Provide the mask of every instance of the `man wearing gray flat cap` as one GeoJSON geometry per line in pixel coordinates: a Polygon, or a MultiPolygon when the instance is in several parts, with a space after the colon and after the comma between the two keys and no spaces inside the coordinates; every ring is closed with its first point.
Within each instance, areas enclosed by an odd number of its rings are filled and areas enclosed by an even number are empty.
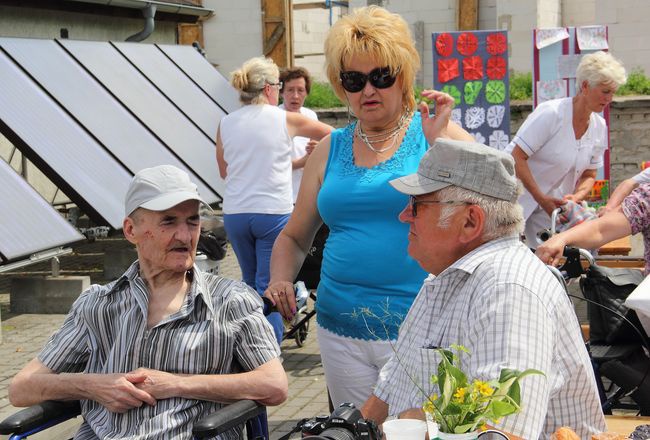
{"type": "MultiPolygon", "coordinates": [[[[278,405],[287,397],[287,378],[279,359],[280,352],[271,327],[263,315],[261,298],[243,283],[202,272],[194,263],[200,228],[199,205],[205,204],[186,172],[172,166],[164,165],[142,170],[135,175],[126,194],[123,230],[125,237],[136,246],[138,258],[120,278],[104,286],[93,285],[78,298],[63,325],[51,338],[42,351],[15,376],[10,386],[9,397],[13,406],[28,406],[47,400],[80,400],[84,422],[74,439],[122,438],[153,439],[190,439],[193,423],[226,403],[242,399],[253,399],[268,405],[278,405]]],[[[239,438],[240,430],[234,429],[218,437],[224,439],[239,438]]]]}
{"type": "Polygon", "coordinates": [[[518,238],[523,226],[522,208],[517,203],[520,185],[515,176],[514,162],[511,156],[484,145],[443,139],[438,139],[421,161],[417,173],[390,181],[394,188],[410,196],[410,202],[400,214],[400,220],[410,225],[408,253],[431,275],[427,278],[400,329],[395,354],[382,370],[375,390],[362,409],[364,416],[380,423],[390,414],[406,418],[423,418],[422,404],[426,396],[441,393],[430,380],[440,359],[433,348],[463,345],[472,355],[463,367],[469,378],[487,381],[497,379],[502,368],[521,370],[537,369],[545,374],[528,376],[521,383],[522,412],[501,419],[496,428],[515,438],[535,439],[548,437],[560,426],[571,426],[582,439],[605,429],[605,425],[592,368],[572,305],[556,278],[518,238]]]}

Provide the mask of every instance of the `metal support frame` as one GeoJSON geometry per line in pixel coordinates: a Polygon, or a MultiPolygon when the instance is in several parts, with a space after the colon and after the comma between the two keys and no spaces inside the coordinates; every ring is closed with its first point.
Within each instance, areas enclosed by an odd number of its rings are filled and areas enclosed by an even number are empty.
{"type": "Polygon", "coordinates": [[[52,259],[56,259],[56,264],[53,260],[52,265],[53,276],[58,276],[59,272],[59,261],[58,257],[70,254],[74,251],[70,248],[59,247],[32,254],[28,259],[18,261],[0,266],[0,274],[33,264],[52,259]],[[54,273],[56,268],[56,274],[54,273]]]}

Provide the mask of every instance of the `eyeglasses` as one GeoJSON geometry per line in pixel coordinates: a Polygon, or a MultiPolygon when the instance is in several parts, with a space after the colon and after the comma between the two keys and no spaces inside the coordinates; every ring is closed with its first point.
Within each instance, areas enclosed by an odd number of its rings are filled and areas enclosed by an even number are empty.
{"type": "Polygon", "coordinates": [[[409,206],[411,211],[411,215],[414,219],[417,215],[417,206],[420,204],[443,204],[452,205],[457,204],[468,205],[472,205],[472,203],[465,201],[449,201],[427,200],[419,200],[414,197],[416,196],[409,196],[409,206]]]}
{"type": "Polygon", "coordinates": [[[342,87],[347,91],[351,93],[355,93],[362,90],[368,81],[374,87],[378,89],[385,89],[390,87],[396,82],[396,76],[391,75],[390,68],[388,67],[384,67],[380,68],[376,68],[367,74],[355,71],[340,72],[340,79],[342,87]]]}
{"type": "Polygon", "coordinates": [[[278,89],[282,89],[283,85],[283,82],[281,81],[279,81],[276,83],[267,82],[268,85],[273,86],[278,86],[278,89]]]}

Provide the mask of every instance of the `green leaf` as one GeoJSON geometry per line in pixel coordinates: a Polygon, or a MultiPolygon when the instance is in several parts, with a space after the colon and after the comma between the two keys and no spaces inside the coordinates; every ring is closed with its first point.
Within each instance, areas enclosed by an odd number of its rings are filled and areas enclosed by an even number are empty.
{"type": "Polygon", "coordinates": [[[459,425],[454,428],[454,433],[457,434],[461,434],[469,432],[475,430],[475,423],[469,423],[465,424],[459,425]]]}
{"type": "Polygon", "coordinates": [[[491,406],[493,417],[492,419],[499,419],[506,416],[513,414],[518,411],[520,407],[504,401],[492,401],[491,406]]]}

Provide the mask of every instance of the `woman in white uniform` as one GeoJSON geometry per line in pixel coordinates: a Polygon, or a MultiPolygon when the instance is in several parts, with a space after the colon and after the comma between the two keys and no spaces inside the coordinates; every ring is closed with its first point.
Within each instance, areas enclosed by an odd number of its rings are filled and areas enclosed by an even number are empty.
{"type": "Polygon", "coordinates": [[[583,56],[577,69],[576,78],[578,92],[575,97],[553,100],[541,103],[524,122],[508,148],[515,160],[516,173],[526,189],[519,200],[523,207],[526,224],[525,230],[527,245],[534,249],[539,244],[536,233],[551,226],[550,213],[570,199],[578,204],[588,196],[594,183],[597,169],[603,165],[603,156],[608,144],[608,131],[604,119],[599,115],[611,101],[618,87],[626,81],[625,70],[619,61],[607,53],[601,51],[583,56]]]}

